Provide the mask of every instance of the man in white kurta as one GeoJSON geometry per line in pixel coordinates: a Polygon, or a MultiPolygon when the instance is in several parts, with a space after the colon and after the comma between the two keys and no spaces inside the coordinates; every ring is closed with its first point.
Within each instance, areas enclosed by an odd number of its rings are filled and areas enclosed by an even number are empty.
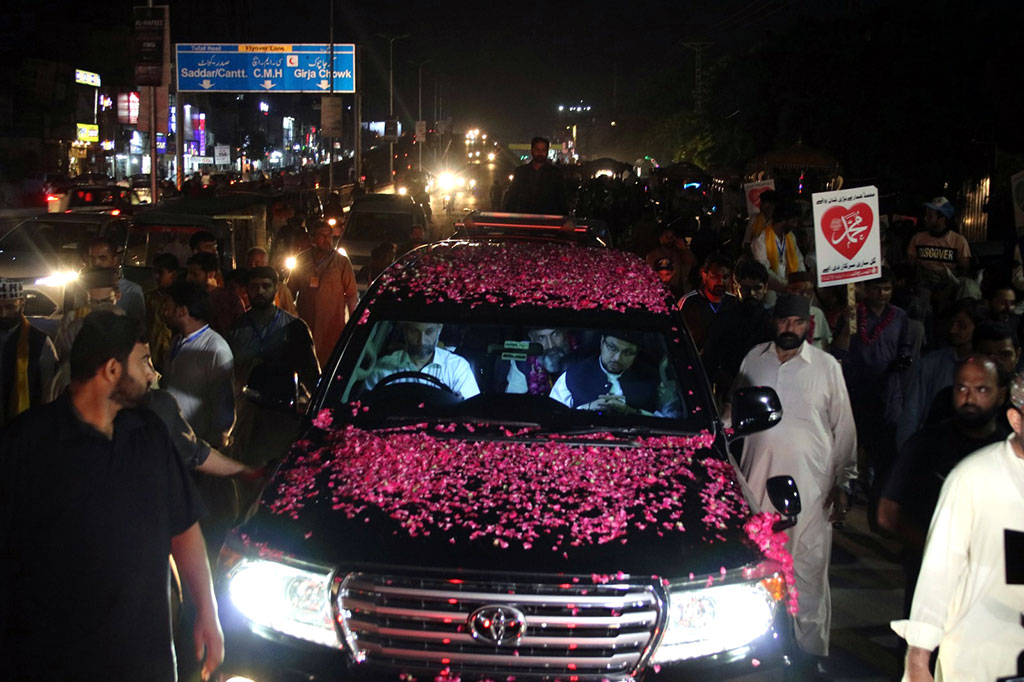
{"type": "Polygon", "coordinates": [[[929,531],[924,556],[909,620],[893,621],[892,628],[909,643],[904,682],[931,682],[928,663],[932,649],[939,648],[935,679],[959,682],[990,682],[1017,674],[1017,659],[1024,650],[1024,630],[1021,620],[1024,609],[1024,585],[1007,585],[1004,530],[1024,532],[1024,414],[1024,376],[1018,375],[1011,386],[1011,407],[1006,415],[1014,431],[1005,441],[982,448],[959,463],[945,480],[929,531]]]}
{"type": "Polygon", "coordinates": [[[789,530],[788,550],[793,554],[799,609],[796,619],[797,641],[803,651],[812,656],[827,656],[831,613],[828,574],[831,545],[831,515],[841,516],[845,509],[844,487],[856,476],[856,429],[839,361],[805,341],[810,311],[808,299],[792,294],[782,294],[775,305],[775,340],[755,346],[745,357],[734,387],[763,386],[775,388],[783,408],[783,417],[775,427],[745,438],[741,468],[756,502],[764,511],[773,509],[765,491],[768,478],[787,474],[796,480],[803,504],[796,526],[789,530]]]}

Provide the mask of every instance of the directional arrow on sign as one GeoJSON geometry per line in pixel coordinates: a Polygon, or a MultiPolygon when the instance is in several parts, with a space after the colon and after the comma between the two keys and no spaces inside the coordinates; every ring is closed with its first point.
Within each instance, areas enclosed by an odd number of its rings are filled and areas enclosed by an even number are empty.
{"type": "Polygon", "coordinates": [[[272,81],[268,79],[259,85],[265,89],[268,90],[272,88],[276,85],[273,81],[272,81]]]}
{"type": "Polygon", "coordinates": [[[325,79],[317,83],[318,87],[324,90],[327,90],[330,86],[330,82],[325,79]]]}
{"type": "Polygon", "coordinates": [[[207,79],[205,79],[198,84],[204,89],[208,89],[212,87],[215,83],[207,79]]]}

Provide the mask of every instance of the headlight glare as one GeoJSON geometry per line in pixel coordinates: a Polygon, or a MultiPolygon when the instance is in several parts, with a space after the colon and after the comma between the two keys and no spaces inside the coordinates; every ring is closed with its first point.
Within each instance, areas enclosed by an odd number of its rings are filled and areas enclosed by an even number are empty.
{"type": "Polygon", "coordinates": [[[35,284],[41,286],[50,286],[57,287],[66,286],[78,279],[78,272],[71,270],[55,272],[48,276],[36,279],[35,284]]]}
{"type": "Polygon", "coordinates": [[[253,623],[291,636],[331,647],[340,647],[333,622],[330,600],[330,572],[319,573],[272,561],[254,558],[243,558],[228,570],[226,578],[228,593],[233,604],[243,616],[253,623]]]}
{"type": "Polygon", "coordinates": [[[785,591],[773,593],[778,584],[769,578],[758,582],[744,582],[699,589],[681,587],[669,589],[668,617],[665,634],[653,658],[656,664],[710,655],[742,647],[766,633],[772,626],[778,604],[785,591]]]}

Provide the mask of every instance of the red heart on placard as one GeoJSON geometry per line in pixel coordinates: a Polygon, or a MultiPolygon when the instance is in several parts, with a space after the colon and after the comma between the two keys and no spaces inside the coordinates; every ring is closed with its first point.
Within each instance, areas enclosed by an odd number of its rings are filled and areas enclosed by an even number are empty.
{"type": "Polygon", "coordinates": [[[750,189],[747,196],[750,203],[754,206],[760,209],[760,196],[763,192],[773,189],[769,186],[763,186],[760,187],[750,189]]]}
{"type": "Polygon", "coordinates": [[[872,230],[875,222],[873,212],[867,203],[857,203],[850,207],[840,206],[835,206],[826,210],[822,217],[820,225],[820,231],[823,237],[834,249],[848,260],[853,258],[861,250],[872,230]]]}

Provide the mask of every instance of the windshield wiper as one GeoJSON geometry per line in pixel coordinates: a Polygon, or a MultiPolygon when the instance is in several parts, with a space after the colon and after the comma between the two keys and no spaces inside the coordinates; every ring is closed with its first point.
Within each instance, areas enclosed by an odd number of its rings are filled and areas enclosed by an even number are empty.
{"type": "Polygon", "coordinates": [[[621,437],[662,435],[673,436],[691,436],[695,433],[690,430],[684,430],[645,426],[632,425],[628,426],[604,425],[589,425],[584,427],[549,430],[544,433],[549,434],[556,434],[566,436],[579,436],[606,433],[621,437]]]}

